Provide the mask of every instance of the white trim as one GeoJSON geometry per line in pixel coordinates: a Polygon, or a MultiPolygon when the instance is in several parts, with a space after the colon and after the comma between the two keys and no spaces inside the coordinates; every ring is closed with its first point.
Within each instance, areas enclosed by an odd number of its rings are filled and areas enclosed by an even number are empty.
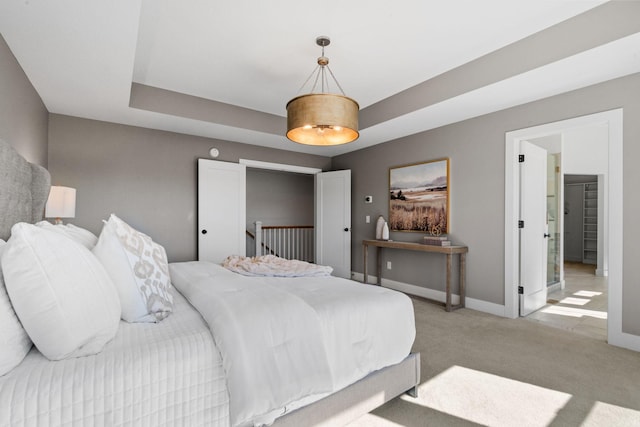
{"type": "Polygon", "coordinates": [[[622,323],[623,251],[622,246],[623,234],[623,109],[618,109],[505,133],[505,292],[505,307],[504,316],[514,318],[518,316],[518,301],[517,286],[518,264],[517,204],[519,200],[519,177],[516,158],[519,141],[525,139],[531,139],[557,133],[561,133],[569,129],[607,123],[609,132],[608,195],[608,242],[609,256],[608,275],[608,343],[615,345],[640,351],[640,336],[622,333],[622,323]]]}
{"type": "MultiPolygon", "coordinates": [[[[421,297],[444,303],[446,300],[446,296],[445,292],[405,283],[382,278],[382,287],[393,289],[404,293],[421,297]]],[[[504,306],[484,301],[466,297],[465,300],[465,307],[471,309],[499,316],[503,316],[504,310],[504,306]]],[[[364,278],[363,273],[352,272],[351,276],[353,280],[362,282],[364,278]]],[[[460,298],[458,294],[452,294],[452,304],[459,304],[460,298]]],[[[373,284],[377,283],[377,277],[368,274],[369,283],[373,284]]]]}
{"type": "Polygon", "coordinates": [[[493,303],[481,300],[466,297],[465,300],[465,304],[466,308],[472,309],[478,311],[502,317],[504,316],[504,311],[505,309],[503,305],[493,303]]]}
{"type": "MultiPolygon", "coordinates": [[[[626,333],[620,331],[616,333],[609,332],[608,341],[609,344],[632,350],[640,352],[640,338],[639,336],[626,333]]],[[[609,331],[611,331],[611,326],[609,326],[609,331]]]]}
{"type": "Polygon", "coordinates": [[[607,277],[608,275],[608,271],[603,269],[596,269],[595,275],[599,277],[607,277]]]}
{"type": "Polygon", "coordinates": [[[322,169],[292,165],[275,163],[266,162],[254,160],[246,159],[239,159],[239,164],[243,164],[247,167],[261,169],[274,170],[287,172],[307,174],[314,175],[318,173],[322,172],[322,169]]]}
{"type": "MultiPolygon", "coordinates": [[[[382,286],[402,292],[445,303],[446,299],[446,295],[445,292],[405,283],[382,278],[382,286]]],[[[363,273],[352,272],[352,279],[363,283],[364,277],[363,273]]],[[[368,275],[368,284],[377,284],[377,277],[372,275],[368,275]]],[[[452,293],[452,304],[459,304],[460,296],[452,293]]]]}
{"type": "Polygon", "coordinates": [[[608,343],[640,352],[640,336],[624,333],[622,329],[623,295],[623,201],[623,120],[622,109],[618,109],[616,114],[609,119],[609,169],[608,179],[609,193],[608,228],[609,232],[608,277],[608,343]]]}

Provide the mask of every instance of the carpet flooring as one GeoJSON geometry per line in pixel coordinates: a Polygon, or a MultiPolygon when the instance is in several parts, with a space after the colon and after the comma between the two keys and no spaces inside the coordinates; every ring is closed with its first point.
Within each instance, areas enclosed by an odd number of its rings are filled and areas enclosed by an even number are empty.
{"type": "Polygon", "coordinates": [[[467,309],[446,313],[440,306],[414,298],[417,333],[414,350],[421,353],[421,382],[418,399],[403,395],[351,423],[349,427],[432,426],[640,426],[640,353],[611,346],[600,340],[523,319],[507,319],[467,309]]]}

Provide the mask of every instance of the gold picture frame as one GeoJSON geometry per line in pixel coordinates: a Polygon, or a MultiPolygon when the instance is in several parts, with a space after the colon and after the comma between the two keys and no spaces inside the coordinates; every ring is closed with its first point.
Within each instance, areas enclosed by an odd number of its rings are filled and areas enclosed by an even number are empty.
{"type": "Polygon", "coordinates": [[[391,231],[419,232],[437,236],[450,233],[449,219],[450,215],[450,162],[449,157],[435,160],[389,168],[389,226],[391,231]]]}

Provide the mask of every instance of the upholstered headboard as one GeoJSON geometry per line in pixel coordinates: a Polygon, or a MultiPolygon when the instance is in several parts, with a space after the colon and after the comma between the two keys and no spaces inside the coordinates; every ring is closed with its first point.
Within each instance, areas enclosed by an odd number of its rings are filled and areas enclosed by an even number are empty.
{"type": "Polygon", "coordinates": [[[7,240],[10,235],[11,227],[18,222],[26,222],[33,223],[43,219],[44,209],[50,190],[50,174],[45,168],[28,162],[9,144],[0,139],[0,239],[7,240]]]}

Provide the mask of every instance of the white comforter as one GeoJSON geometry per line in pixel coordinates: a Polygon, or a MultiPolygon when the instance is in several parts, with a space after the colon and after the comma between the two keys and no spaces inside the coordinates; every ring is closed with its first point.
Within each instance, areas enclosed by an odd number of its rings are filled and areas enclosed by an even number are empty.
{"type": "Polygon", "coordinates": [[[410,299],[403,294],[383,288],[332,277],[277,278],[271,277],[246,277],[231,272],[216,264],[204,262],[171,263],[172,283],[201,313],[208,323],[223,359],[230,399],[230,417],[232,425],[255,425],[272,422],[275,417],[340,389],[362,378],[371,372],[402,361],[409,353],[415,337],[413,308],[410,299]]]}

